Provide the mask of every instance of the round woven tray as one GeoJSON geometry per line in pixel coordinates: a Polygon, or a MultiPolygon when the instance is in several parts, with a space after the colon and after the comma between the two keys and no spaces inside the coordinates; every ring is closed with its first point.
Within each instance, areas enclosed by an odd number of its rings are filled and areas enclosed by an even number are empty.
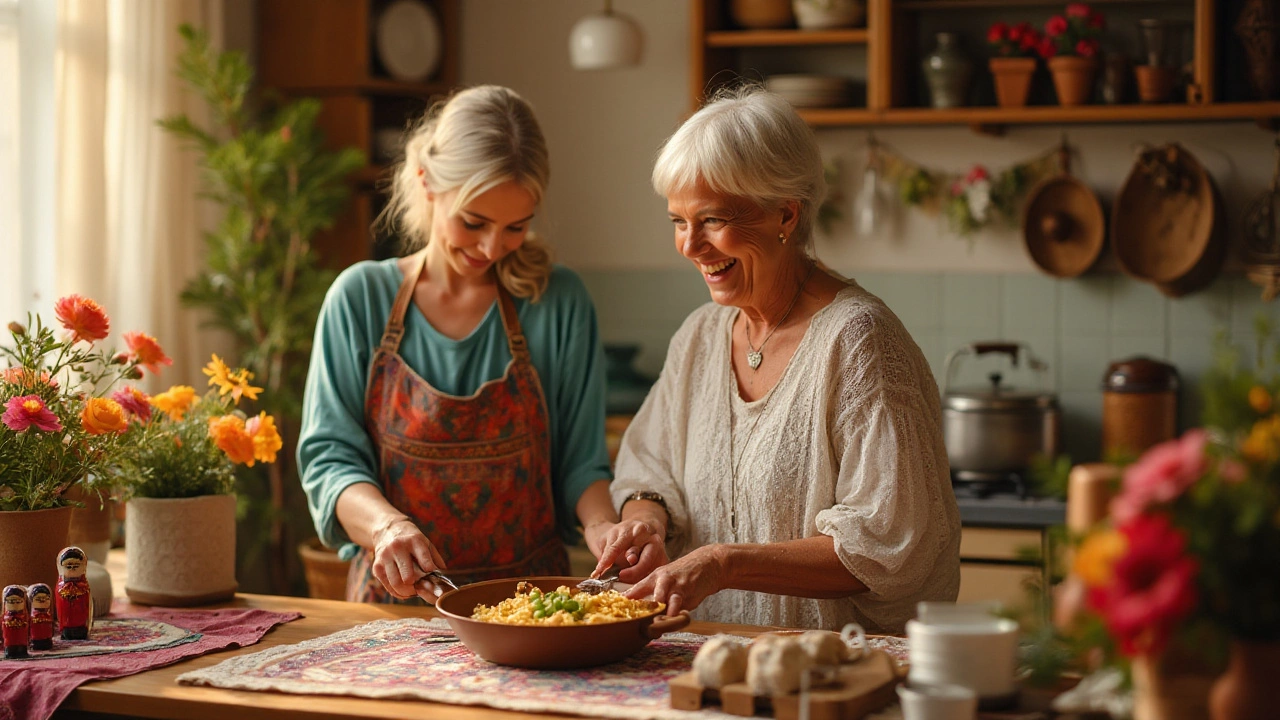
{"type": "Polygon", "coordinates": [[[1079,276],[1093,266],[1103,249],[1106,224],[1101,204],[1090,188],[1078,179],[1067,174],[1043,180],[1030,194],[1023,220],[1023,236],[1028,253],[1035,264],[1048,274],[1064,278],[1079,276]]]}

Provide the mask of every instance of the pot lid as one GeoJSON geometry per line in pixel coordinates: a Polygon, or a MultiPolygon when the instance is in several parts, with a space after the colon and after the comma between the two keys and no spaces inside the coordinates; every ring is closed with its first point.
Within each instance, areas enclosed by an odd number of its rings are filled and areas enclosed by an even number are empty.
{"type": "Polygon", "coordinates": [[[1148,393],[1177,391],[1179,384],[1179,377],[1177,371],[1173,366],[1145,356],[1136,356],[1110,363],[1102,387],[1105,392],[1124,393],[1148,393]]]}
{"type": "Polygon", "coordinates": [[[1017,387],[1001,385],[1002,377],[1000,373],[990,373],[991,384],[985,386],[961,388],[949,390],[943,398],[943,405],[947,409],[965,412],[1019,411],[1032,411],[1037,412],[1058,407],[1056,396],[1053,392],[1019,390],[1017,387]]]}

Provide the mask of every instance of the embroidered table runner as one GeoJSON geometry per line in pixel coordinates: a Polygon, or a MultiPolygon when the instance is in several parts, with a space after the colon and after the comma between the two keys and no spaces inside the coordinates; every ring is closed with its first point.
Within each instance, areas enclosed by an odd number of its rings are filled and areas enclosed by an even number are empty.
{"type": "MultiPolygon", "coordinates": [[[[178,683],[235,689],[406,700],[413,699],[532,712],[547,712],[640,720],[686,720],[693,717],[732,718],[714,709],[691,712],[670,709],[667,680],[690,669],[693,657],[707,636],[680,633],[665,635],[636,654],[618,663],[575,671],[538,671],[495,665],[481,659],[455,639],[445,620],[410,619],[380,620],[294,645],[275,647],[181,675],[178,683]]],[[[905,640],[876,638],[876,644],[897,657],[905,657],[905,640]]]]}
{"type": "Polygon", "coordinates": [[[38,653],[35,660],[0,660],[0,720],[47,720],[72,691],[84,682],[126,676],[218,650],[255,644],[274,626],[302,617],[299,613],[283,613],[254,609],[180,610],[161,608],[144,608],[117,601],[111,615],[96,621],[90,640],[85,644],[55,640],[55,648],[65,648],[65,654],[58,656],[58,650],[38,653]],[[109,654],[76,652],[77,645],[83,650],[96,648],[109,654]]]}

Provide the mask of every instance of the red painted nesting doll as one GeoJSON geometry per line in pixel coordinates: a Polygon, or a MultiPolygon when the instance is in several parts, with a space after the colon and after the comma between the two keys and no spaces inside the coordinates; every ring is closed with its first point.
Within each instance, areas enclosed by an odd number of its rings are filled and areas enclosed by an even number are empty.
{"type": "Polygon", "coordinates": [[[17,658],[24,658],[28,656],[27,647],[29,639],[29,618],[27,608],[26,588],[19,585],[9,585],[3,589],[3,601],[2,630],[4,647],[3,654],[6,659],[17,658]]]}
{"type": "Polygon", "coordinates": [[[27,594],[30,617],[30,638],[29,647],[33,650],[51,650],[53,646],[52,638],[53,634],[53,593],[47,584],[37,583],[28,587],[27,594]]]}
{"type": "Polygon", "coordinates": [[[56,588],[56,611],[62,640],[87,640],[92,620],[92,608],[89,585],[85,575],[87,560],[84,551],[77,547],[73,546],[64,549],[59,553],[57,562],[59,575],[56,588]]]}

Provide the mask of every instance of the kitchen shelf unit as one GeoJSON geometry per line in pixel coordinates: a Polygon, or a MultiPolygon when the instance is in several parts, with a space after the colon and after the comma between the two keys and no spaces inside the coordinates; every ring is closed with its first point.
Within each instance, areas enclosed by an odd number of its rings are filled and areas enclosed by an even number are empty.
{"type": "Polygon", "coordinates": [[[460,0],[420,0],[434,12],[440,28],[441,60],[432,76],[420,82],[395,79],[380,66],[374,47],[374,23],[390,0],[258,0],[257,7],[258,40],[257,57],[260,84],[288,97],[315,97],[322,103],[318,123],[330,148],[355,147],[364,151],[369,162],[351,175],[352,195],[347,208],[330,229],[317,234],[311,242],[324,265],[338,270],[359,261],[383,256],[392,250],[388,238],[375,237],[370,226],[387,200],[378,187],[396,158],[378,156],[378,131],[403,131],[409,121],[420,115],[432,99],[445,96],[457,86],[460,26],[460,0]]]}
{"type": "MultiPolygon", "coordinates": [[[[1221,0],[1092,0],[1103,9],[1173,7],[1187,16],[1193,30],[1190,46],[1191,72],[1185,101],[1156,104],[1129,103],[1114,105],[1092,104],[1077,107],[1043,104],[1017,108],[977,105],[943,110],[922,106],[918,89],[919,39],[921,19],[940,14],[985,12],[984,18],[999,19],[1005,9],[1009,20],[1016,20],[1029,8],[1045,12],[1061,12],[1066,0],[869,0],[866,28],[815,31],[735,29],[729,16],[727,0],[692,0],[691,107],[696,108],[714,88],[740,75],[752,76],[762,52],[777,51],[797,57],[818,48],[850,48],[864,54],[865,61],[832,67],[825,71],[849,76],[866,84],[866,103],[851,107],[802,109],[799,114],[814,127],[912,125],[967,125],[980,132],[999,134],[1010,126],[1044,124],[1095,124],[1106,123],[1248,121],[1273,130],[1280,119],[1280,100],[1254,101],[1226,101],[1218,86],[1223,52],[1218,42],[1235,38],[1221,28],[1221,0]]],[[[979,44],[971,41],[968,52],[974,61],[975,79],[985,72],[984,55],[974,51],[979,44]]],[[[1049,85],[1048,74],[1041,70],[1036,82],[1049,85]]],[[[772,64],[786,64],[786,57],[772,64]]]]}

